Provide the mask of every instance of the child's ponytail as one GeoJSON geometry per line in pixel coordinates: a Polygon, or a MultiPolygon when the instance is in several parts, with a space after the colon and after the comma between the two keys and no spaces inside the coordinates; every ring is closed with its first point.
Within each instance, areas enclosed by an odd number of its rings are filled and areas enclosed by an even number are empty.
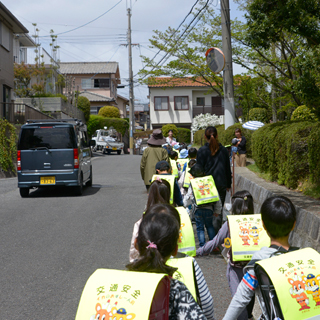
{"type": "Polygon", "coordinates": [[[208,127],[207,127],[205,131],[205,135],[209,143],[209,147],[211,152],[211,155],[214,156],[217,152],[219,149],[219,142],[217,138],[217,131],[215,127],[210,126],[208,127]]]}

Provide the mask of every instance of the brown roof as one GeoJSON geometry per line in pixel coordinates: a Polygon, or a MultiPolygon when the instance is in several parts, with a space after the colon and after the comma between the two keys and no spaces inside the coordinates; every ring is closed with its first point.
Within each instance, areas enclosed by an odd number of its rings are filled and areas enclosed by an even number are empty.
{"type": "Polygon", "coordinates": [[[159,87],[209,87],[209,86],[202,78],[198,77],[197,78],[191,77],[178,78],[170,77],[156,77],[154,78],[150,77],[149,80],[148,87],[154,88],[159,87]]]}

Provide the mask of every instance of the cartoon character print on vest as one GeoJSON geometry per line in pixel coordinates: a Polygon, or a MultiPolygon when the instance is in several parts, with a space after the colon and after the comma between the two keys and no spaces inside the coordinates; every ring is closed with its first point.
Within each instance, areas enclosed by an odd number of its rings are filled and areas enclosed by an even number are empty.
{"type": "Polygon", "coordinates": [[[248,246],[250,245],[249,240],[250,240],[249,235],[249,228],[241,226],[240,227],[240,231],[239,235],[241,238],[243,242],[244,247],[245,246],[248,245],[248,246]]]}
{"type": "Polygon", "coordinates": [[[181,223],[181,225],[179,231],[179,237],[178,242],[181,243],[182,243],[183,238],[182,229],[184,226],[185,228],[185,223],[181,223]]]}
{"type": "Polygon", "coordinates": [[[320,287],[319,289],[320,281],[320,274],[317,276],[312,275],[314,274],[308,274],[307,277],[303,277],[304,282],[305,280],[306,291],[307,293],[312,295],[313,299],[316,303],[316,306],[320,305],[320,287]]]}
{"type": "Polygon", "coordinates": [[[109,303],[110,301],[109,299],[107,304],[103,306],[99,303],[96,304],[96,313],[95,317],[90,319],[91,320],[111,320],[109,319],[116,320],[132,320],[135,318],[135,314],[132,313],[128,314],[124,308],[119,308],[118,310],[115,306],[111,307],[109,303]]]}
{"type": "Polygon", "coordinates": [[[311,308],[307,305],[309,304],[309,300],[305,292],[305,281],[301,280],[303,279],[295,273],[294,275],[294,279],[289,278],[288,281],[292,286],[289,291],[292,297],[293,298],[297,300],[301,307],[299,310],[300,311],[311,308]]]}
{"type": "Polygon", "coordinates": [[[249,236],[252,240],[253,241],[253,245],[259,245],[259,232],[263,231],[262,230],[262,228],[259,228],[255,226],[251,226],[253,227],[250,227],[249,232],[249,236]]]}

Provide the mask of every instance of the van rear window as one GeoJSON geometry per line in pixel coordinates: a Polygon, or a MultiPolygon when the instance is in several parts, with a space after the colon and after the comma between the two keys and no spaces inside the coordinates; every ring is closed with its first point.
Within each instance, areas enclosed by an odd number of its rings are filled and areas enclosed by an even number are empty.
{"type": "Polygon", "coordinates": [[[52,127],[23,128],[22,130],[18,148],[20,150],[27,150],[35,148],[42,148],[42,147],[50,149],[72,149],[77,148],[74,131],[73,127],[52,126],[52,127]]]}

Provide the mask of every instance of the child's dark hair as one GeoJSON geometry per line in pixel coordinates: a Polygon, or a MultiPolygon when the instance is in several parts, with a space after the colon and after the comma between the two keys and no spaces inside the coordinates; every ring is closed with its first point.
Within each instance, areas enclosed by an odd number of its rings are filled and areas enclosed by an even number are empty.
{"type": "Polygon", "coordinates": [[[188,148],[186,144],[184,143],[183,143],[179,145],[179,151],[183,150],[184,149],[188,150],[188,148]]]}
{"type": "MultiPolygon", "coordinates": [[[[146,207],[146,211],[152,206],[159,203],[169,203],[170,201],[170,185],[166,180],[162,179],[158,180],[156,180],[152,182],[150,186],[149,191],[148,199],[146,207]]],[[[145,215],[146,214],[142,215],[145,216],[145,215]]]]}
{"type": "Polygon", "coordinates": [[[217,130],[215,127],[210,126],[208,127],[207,127],[205,131],[205,135],[209,143],[209,147],[211,152],[211,155],[214,156],[219,149],[219,142],[217,138],[218,135],[217,130]]]}
{"type": "Polygon", "coordinates": [[[170,159],[175,160],[176,157],[178,157],[178,153],[174,151],[171,151],[169,154],[170,159]]]}
{"type": "Polygon", "coordinates": [[[195,178],[201,177],[205,176],[205,172],[202,166],[201,165],[196,163],[197,164],[195,164],[190,168],[189,173],[195,178]]]}
{"type": "Polygon", "coordinates": [[[232,208],[232,214],[236,215],[249,214],[254,214],[253,198],[249,191],[245,190],[244,190],[236,192],[231,198],[232,208]]]}
{"type": "Polygon", "coordinates": [[[196,160],[195,159],[191,159],[188,163],[188,167],[191,168],[196,164],[196,160]]]}
{"type": "Polygon", "coordinates": [[[138,259],[126,266],[129,271],[137,271],[159,273],[165,273],[171,276],[178,269],[166,265],[166,261],[174,252],[177,246],[179,236],[180,222],[180,218],[179,214],[175,208],[168,204],[158,204],[149,208],[144,219],[142,221],[139,228],[138,236],[136,239],[136,245],[140,255],[138,259]]]}
{"type": "Polygon", "coordinates": [[[196,158],[197,154],[197,149],[192,147],[192,149],[191,147],[188,151],[188,154],[189,158],[196,158]]]}
{"type": "Polygon", "coordinates": [[[169,163],[165,161],[160,161],[162,162],[158,165],[157,163],[156,168],[156,170],[158,170],[162,172],[164,171],[168,171],[169,173],[170,167],[169,163]]]}
{"type": "Polygon", "coordinates": [[[269,233],[271,237],[275,239],[283,237],[288,236],[293,227],[296,220],[296,209],[292,203],[287,197],[283,196],[274,196],[265,200],[261,208],[261,212],[262,220],[268,233],[269,233]]]}

